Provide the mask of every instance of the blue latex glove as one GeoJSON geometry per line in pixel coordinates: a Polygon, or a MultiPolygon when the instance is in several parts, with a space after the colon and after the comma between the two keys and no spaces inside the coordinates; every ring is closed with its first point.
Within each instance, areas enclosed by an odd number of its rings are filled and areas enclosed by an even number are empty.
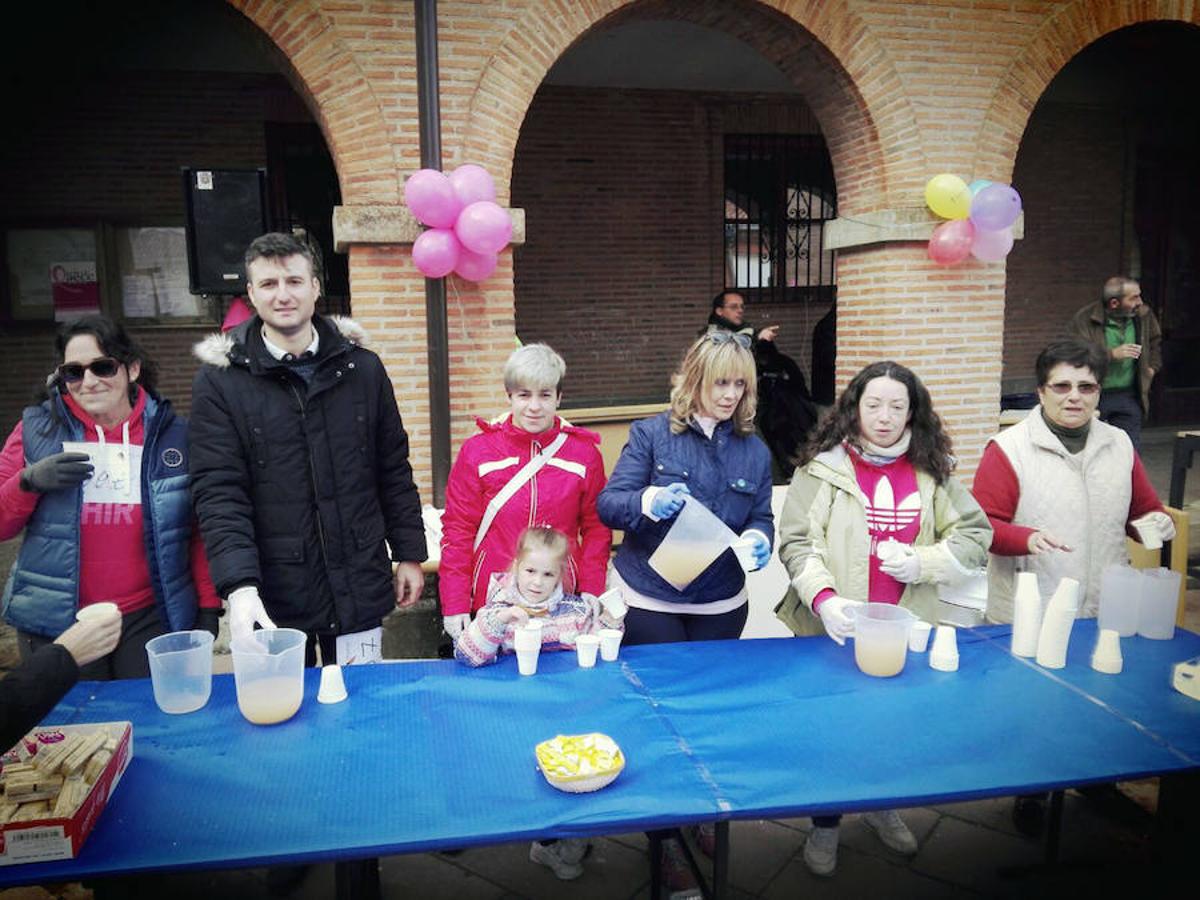
{"type": "Polygon", "coordinates": [[[656,493],[651,503],[650,510],[653,516],[660,520],[666,520],[674,517],[682,508],[685,502],[685,496],[691,494],[686,484],[677,481],[661,489],[656,493]]]}
{"type": "Polygon", "coordinates": [[[769,544],[762,535],[756,532],[750,531],[741,535],[741,539],[752,542],[751,553],[754,560],[754,567],[752,571],[757,571],[765,567],[771,558],[771,548],[769,544]]]}

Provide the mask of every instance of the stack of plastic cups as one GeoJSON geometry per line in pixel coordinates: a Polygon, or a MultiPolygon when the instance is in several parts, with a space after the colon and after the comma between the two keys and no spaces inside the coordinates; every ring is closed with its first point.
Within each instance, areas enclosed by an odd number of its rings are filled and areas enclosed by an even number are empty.
{"type": "Polygon", "coordinates": [[[1073,625],[1078,611],[1080,596],[1080,585],[1076,580],[1063,577],[1060,582],[1045,611],[1038,641],[1036,661],[1041,666],[1052,669],[1065,667],[1067,650],[1073,625]]]}
{"type": "Polygon", "coordinates": [[[1042,618],[1041,599],[1036,574],[1031,572],[1017,573],[1014,600],[1011,651],[1013,655],[1027,658],[1037,656],[1038,641],[1042,618]]]}

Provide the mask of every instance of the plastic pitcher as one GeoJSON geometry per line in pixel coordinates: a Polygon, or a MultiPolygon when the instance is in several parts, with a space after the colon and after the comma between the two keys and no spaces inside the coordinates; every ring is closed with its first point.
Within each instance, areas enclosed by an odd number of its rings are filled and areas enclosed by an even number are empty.
{"type": "Polygon", "coordinates": [[[647,562],[665,580],[681,591],[685,589],[737,540],[738,536],[721,520],[696,499],[687,496],[683,507],[676,517],[665,537],[647,562]]]}
{"type": "Polygon", "coordinates": [[[1117,631],[1120,637],[1130,637],[1137,633],[1138,626],[1139,608],[1144,579],[1142,573],[1126,565],[1111,564],[1102,571],[1099,603],[1098,628],[1117,631]]]}
{"type": "Polygon", "coordinates": [[[1138,610],[1137,635],[1152,639],[1169,640],[1173,638],[1181,577],[1180,572],[1161,567],[1142,570],[1142,592],[1138,610]]]}
{"type": "Polygon", "coordinates": [[[231,647],[238,706],[244,717],[251,723],[265,725],[282,722],[292,717],[303,701],[303,678],[306,636],[304,632],[294,629],[282,628],[261,630],[232,639],[231,647]]]}
{"type": "Polygon", "coordinates": [[[892,604],[880,603],[868,603],[864,606],[851,607],[855,620],[854,639],[856,664],[863,673],[877,677],[891,677],[902,671],[906,661],[910,631],[917,617],[907,609],[892,604]]]}
{"type": "Polygon", "coordinates": [[[193,630],[165,634],[152,639],[146,643],[153,692],[156,703],[163,712],[171,714],[188,713],[202,708],[208,700],[211,690],[213,651],[213,636],[205,630],[193,630]]]}

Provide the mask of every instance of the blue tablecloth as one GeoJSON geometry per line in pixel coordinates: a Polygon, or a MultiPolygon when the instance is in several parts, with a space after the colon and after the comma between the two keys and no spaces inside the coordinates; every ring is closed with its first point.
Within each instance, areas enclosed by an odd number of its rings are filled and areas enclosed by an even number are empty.
{"type": "Polygon", "coordinates": [[[893,807],[1180,771],[1200,765],[1200,704],[1169,689],[1169,663],[1200,654],[1200,637],[1181,631],[1173,642],[1124,641],[1126,673],[1104,677],[1087,668],[1095,624],[1080,622],[1066,669],[1050,672],[1009,655],[1003,630],[960,631],[961,669],[953,674],[929,670],[926,656],[911,654],[905,672],[889,680],[858,673],[851,649],[820,638],[623,647],[621,661],[580,670],[572,653],[542,654],[536,677],[521,678],[512,658],[478,671],[440,660],[344,669],[350,700],[330,707],[316,703],[317,671],[306,672],[306,701],[294,719],[270,728],[249,725],[237,711],[232,676],[216,676],[209,704],[197,713],[174,717],[157,711],[148,680],[79,684],[47,722],[133,721],[134,759],[77,860],[1,867],[0,885],[67,880],[118,872],[241,866],[402,853],[533,838],[628,832],[692,821],[893,807]],[[591,731],[607,732],[626,750],[627,768],[612,786],[592,795],[567,795],[550,788],[535,767],[533,745],[550,736],[591,731]]]}

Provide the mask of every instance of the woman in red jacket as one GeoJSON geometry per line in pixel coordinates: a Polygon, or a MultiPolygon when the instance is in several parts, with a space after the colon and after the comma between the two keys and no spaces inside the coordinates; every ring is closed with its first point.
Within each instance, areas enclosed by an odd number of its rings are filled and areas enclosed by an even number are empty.
{"type": "Polygon", "coordinates": [[[556,412],[561,398],[561,384],[566,368],[563,359],[546,344],[532,344],[515,350],[505,365],[504,382],[511,412],[492,422],[476,419],[480,432],[463,444],[448,479],[439,572],[439,591],[446,633],[455,640],[474,612],[485,605],[492,577],[508,571],[519,534],[529,526],[548,525],[567,534],[571,549],[563,575],[563,589],[569,593],[603,594],[612,536],[597,514],[596,500],[606,481],[596,433],[567,424],[556,412]]]}

